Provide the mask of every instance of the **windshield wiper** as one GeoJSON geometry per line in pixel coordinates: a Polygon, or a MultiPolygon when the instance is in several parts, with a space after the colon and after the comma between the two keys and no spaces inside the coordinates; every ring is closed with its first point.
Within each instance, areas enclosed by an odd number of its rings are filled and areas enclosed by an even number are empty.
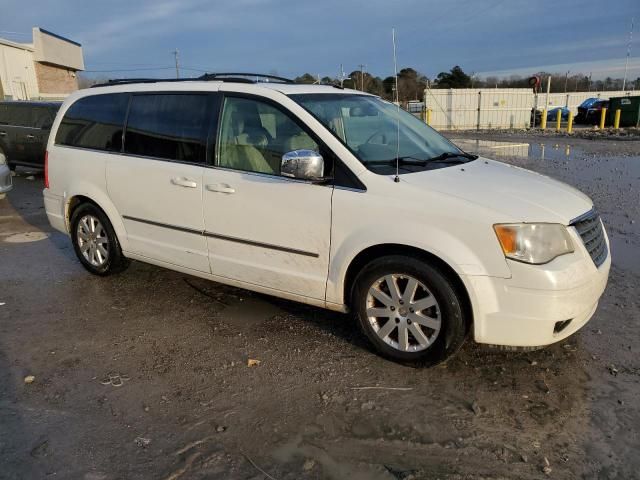
{"type": "Polygon", "coordinates": [[[469,160],[474,160],[478,158],[478,156],[464,152],[444,152],[444,153],[426,160],[426,162],[440,162],[457,158],[465,158],[469,160]]]}
{"type": "Polygon", "coordinates": [[[402,156],[397,159],[395,158],[387,160],[381,160],[369,161],[365,163],[368,165],[388,165],[395,166],[396,162],[400,165],[411,165],[424,166],[429,160],[422,160],[414,157],[408,156],[402,156]]]}
{"type": "Polygon", "coordinates": [[[456,159],[464,158],[470,160],[474,160],[479,157],[476,155],[470,154],[463,152],[445,152],[437,156],[427,159],[420,159],[409,156],[404,156],[400,157],[396,160],[395,158],[387,160],[373,161],[366,162],[367,165],[388,165],[395,166],[396,162],[401,166],[425,166],[430,163],[435,163],[449,161],[456,159]]]}

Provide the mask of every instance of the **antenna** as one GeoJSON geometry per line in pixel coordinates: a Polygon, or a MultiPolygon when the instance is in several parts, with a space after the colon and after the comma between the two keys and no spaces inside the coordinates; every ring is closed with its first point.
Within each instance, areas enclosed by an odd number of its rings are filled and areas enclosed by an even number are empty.
{"type": "Polygon", "coordinates": [[[396,41],[395,28],[392,28],[393,56],[394,67],[395,87],[395,99],[397,107],[397,132],[396,165],[396,174],[394,180],[395,183],[399,183],[400,180],[399,175],[399,151],[400,147],[399,145],[400,137],[399,139],[400,131],[400,106],[399,102],[398,81],[397,64],[396,45],[396,41]]]}
{"type": "Polygon", "coordinates": [[[623,92],[625,89],[628,70],[628,66],[630,54],[631,52],[632,40],[634,24],[634,19],[632,16],[631,22],[631,26],[629,34],[629,39],[626,57],[624,75],[622,88],[623,92]]]}

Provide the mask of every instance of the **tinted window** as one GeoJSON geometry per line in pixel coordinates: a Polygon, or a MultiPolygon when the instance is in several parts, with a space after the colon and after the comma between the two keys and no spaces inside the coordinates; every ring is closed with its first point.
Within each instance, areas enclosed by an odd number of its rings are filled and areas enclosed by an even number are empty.
{"type": "Polygon", "coordinates": [[[50,114],[50,110],[46,107],[35,107],[31,109],[31,126],[35,128],[51,128],[52,118],[50,114]]]}
{"type": "Polygon", "coordinates": [[[0,125],[4,125],[8,124],[9,117],[7,104],[0,103],[0,125]]]}
{"type": "Polygon", "coordinates": [[[218,148],[218,165],[239,170],[272,174],[280,174],[281,157],[286,153],[297,149],[319,150],[317,143],[289,115],[269,104],[252,99],[228,97],[224,103],[218,148]]]}
{"type": "Polygon", "coordinates": [[[129,94],[106,94],[104,95],[96,95],[82,98],[73,104],[66,112],[57,132],[56,139],[56,144],[110,151],[120,151],[122,142],[122,132],[128,104],[129,94]]]}
{"type": "Polygon", "coordinates": [[[31,117],[30,108],[26,105],[19,105],[15,103],[7,104],[7,110],[6,114],[7,118],[7,125],[29,127],[31,126],[31,117]]]}
{"type": "Polygon", "coordinates": [[[207,127],[209,123],[207,113],[208,96],[204,94],[151,94],[133,96],[129,113],[125,138],[125,151],[132,154],[197,163],[204,163],[206,158],[205,152],[207,127]]]}

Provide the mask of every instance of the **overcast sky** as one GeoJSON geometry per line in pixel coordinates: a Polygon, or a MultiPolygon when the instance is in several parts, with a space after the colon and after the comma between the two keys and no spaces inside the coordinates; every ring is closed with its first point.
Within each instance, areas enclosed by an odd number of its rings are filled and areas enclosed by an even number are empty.
{"type": "Polygon", "coordinates": [[[631,17],[636,16],[636,32],[632,47],[629,78],[640,77],[640,0],[397,0],[315,0],[233,0],[225,2],[212,0],[120,0],[101,2],[82,0],[31,1],[27,4],[22,0],[0,0],[0,37],[29,42],[31,27],[38,26],[80,42],[84,48],[86,68],[94,75],[105,77],[174,75],[172,51],[177,48],[184,76],[198,76],[199,70],[275,72],[288,77],[304,73],[337,76],[341,62],[348,73],[364,63],[368,71],[383,77],[393,74],[391,28],[397,28],[399,67],[411,66],[431,77],[458,64],[467,72],[507,74],[513,72],[526,75],[542,67],[556,71],[593,72],[593,78],[622,76],[631,17]]]}

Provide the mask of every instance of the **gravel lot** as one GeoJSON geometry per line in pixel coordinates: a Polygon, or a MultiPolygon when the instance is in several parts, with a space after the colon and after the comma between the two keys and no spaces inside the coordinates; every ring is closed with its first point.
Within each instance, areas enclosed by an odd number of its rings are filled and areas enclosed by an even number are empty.
{"type": "Polygon", "coordinates": [[[597,140],[493,134],[451,133],[463,147],[558,178],[582,189],[595,200],[611,236],[614,261],[609,286],[594,318],[579,334],[551,347],[535,352],[508,353],[467,343],[452,362],[432,369],[409,368],[386,361],[370,353],[350,317],[223,286],[136,262],[119,277],[99,278],[87,274],[76,260],[69,239],[50,229],[42,206],[42,178],[22,170],[14,180],[16,188],[0,204],[0,479],[268,479],[464,479],[487,478],[625,479],[640,478],[640,299],[640,141],[597,140]],[[515,148],[492,142],[501,140],[530,145],[515,148]],[[261,363],[248,367],[249,358],[261,363]]]}

